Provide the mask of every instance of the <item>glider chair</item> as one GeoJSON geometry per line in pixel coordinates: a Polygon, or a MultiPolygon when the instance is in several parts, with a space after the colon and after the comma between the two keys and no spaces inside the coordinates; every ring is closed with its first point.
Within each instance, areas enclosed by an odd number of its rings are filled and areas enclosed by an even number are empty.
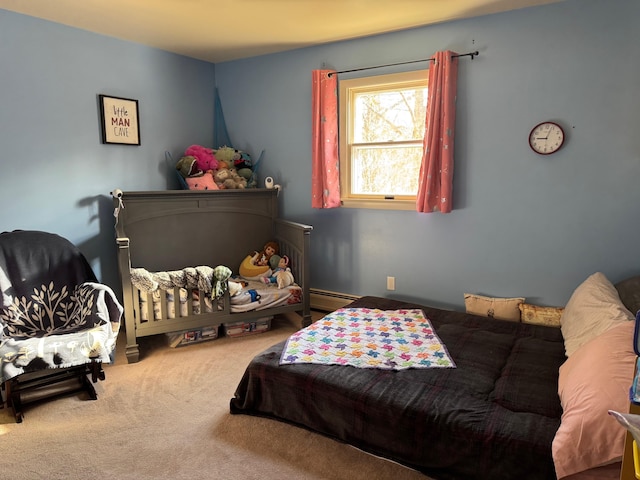
{"type": "Polygon", "coordinates": [[[63,394],[85,391],[92,400],[98,398],[93,384],[105,378],[102,363],[113,361],[123,308],[110,288],[98,282],[91,267],[79,249],[63,237],[44,231],[18,231],[0,233],[0,379],[4,398],[2,404],[12,409],[18,423],[22,421],[24,404],[63,394]]]}

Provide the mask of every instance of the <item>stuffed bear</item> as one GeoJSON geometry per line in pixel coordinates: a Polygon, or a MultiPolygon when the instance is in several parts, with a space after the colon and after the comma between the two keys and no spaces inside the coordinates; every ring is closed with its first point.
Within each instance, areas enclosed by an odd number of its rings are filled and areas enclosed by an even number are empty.
{"type": "Polygon", "coordinates": [[[242,189],[246,187],[246,180],[240,177],[235,170],[222,168],[216,171],[214,175],[215,184],[216,183],[220,189],[242,189]]]}
{"type": "Polygon", "coordinates": [[[238,172],[234,169],[229,169],[231,178],[232,178],[235,183],[235,188],[239,189],[243,189],[246,188],[247,184],[247,180],[238,174],[238,172]]]}
{"type": "Polygon", "coordinates": [[[218,170],[218,162],[214,154],[214,149],[208,148],[198,145],[190,145],[185,152],[185,156],[192,156],[196,158],[196,168],[201,171],[205,172],[209,170],[218,170]]]}

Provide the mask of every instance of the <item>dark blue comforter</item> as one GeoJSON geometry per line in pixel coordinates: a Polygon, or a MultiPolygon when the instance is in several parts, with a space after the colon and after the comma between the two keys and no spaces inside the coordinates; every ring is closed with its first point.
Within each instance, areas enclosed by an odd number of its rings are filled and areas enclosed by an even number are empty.
{"type": "Polygon", "coordinates": [[[562,411],[557,391],[558,371],[565,358],[561,329],[503,321],[375,297],[364,297],[348,306],[384,309],[422,308],[457,365],[456,369],[413,369],[395,371],[324,365],[278,365],[284,342],[275,345],[255,357],[247,368],[230,405],[232,413],[265,416],[292,423],[350,444],[363,450],[409,466],[437,479],[555,479],[551,448],[552,440],[559,426],[562,411]]]}

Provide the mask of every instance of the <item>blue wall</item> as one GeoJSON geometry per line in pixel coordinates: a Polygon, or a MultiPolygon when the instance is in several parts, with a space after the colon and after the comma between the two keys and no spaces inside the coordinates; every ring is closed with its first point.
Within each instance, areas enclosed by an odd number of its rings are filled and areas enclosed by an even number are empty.
{"type": "Polygon", "coordinates": [[[0,179],[0,231],[19,229],[38,229],[57,233],[77,244],[90,259],[99,278],[118,289],[111,197],[108,193],[117,187],[126,190],[161,190],[177,187],[174,166],[165,163],[165,150],[178,158],[191,143],[209,144],[213,142],[213,96],[215,84],[215,65],[132,43],[126,42],[22,15],[0,10],[0,160],[2,168],[0,179]],[[141,146],[102,145],[99,116],[98,93],[138,99],[141,130],[141,146]]]}
{"type": "MultiPolygon", "coordinates": [[[[312,224],[312,286],[336,291],[420,300],[439,306],[462,307],[464,291],[497,296],[525,296],[532,303],[564,306],[574,288],[591,273],[601,270],[614,282],[640,272],[640,189],[636,187],[640,174],[640,65],[637,48],[640,43],[640,2],[629,0],[570,0],[559,3],[282,53],[216,64],[216,78],[229,131],[235,146],[252,152],[267,149],[260,173],[272,176],[283,186],[282,207],[285,217],[312,224]],[[318,68],[349,69],[425,58],[444,48],[463,53],[479,49],[480,57],[460,59],[459,70],[454,211],[447,215],[395,211],[340,209],[317,211],[310,208],[310,104],[311,70],[318,68]],[[532,127],[545,119],[562,123],[568,138],[561,151],[546,158],[532,153],[526,140],[532,127]],[[386,275],[396,276],[396,292],[386,292],[386,275]]],[[[370,70],[367,74],[397,72],[403,67],[370,70]]]]}
{"type": "MultiPolygon", "coordinates": [[[[569,0],[560,3],[214,65],[123,41],[0,10],[0,164],[1,231],[32,228],[55,231],[80,245],[104,281],[118,287],[110,190],[150,190],[176,187],[172,166],[165,164],[165,150],[178,157],[190,143],[211,144],[213,139],[213,86],[217,83],[233,145],[256,155],[266,149],[260,175],[272,175],[284,187],[280,204],[285,217],[312,224],[312,277],[314,288],[418,300],[441,306],[462,307],[464,291],[499,296],[526,296],[529,301],[545,305],[564,305],[576,285],[594,271],[603,271],[613,282],[640,272],[640,259],[636,238],[640,237],[640,189],[635,187],[640,173],[640,63],[638,59],[640,2],[633,0],[569,0]],[[481,51],[476,60],[461,59],[459,72],[454,211],[448,215],[393,211],[342,209],[319,211],[310,208],[310,77],[315,68],[348,69],[424,58],[439,50],[481,51]],[[101,145],[97,97],[101,93],[140,100],[141,147],[101,145]],[[527,135],[535,123],[549,119],[563,123],[569,139],[560,152],[547,158],[532,153],[527,144],[527,135]],[[396,292],[386,292],[386,275],[396,276],[396,292]]],[[[401,70],[397,67],[370,71],[383,74],[401,70]]]]}

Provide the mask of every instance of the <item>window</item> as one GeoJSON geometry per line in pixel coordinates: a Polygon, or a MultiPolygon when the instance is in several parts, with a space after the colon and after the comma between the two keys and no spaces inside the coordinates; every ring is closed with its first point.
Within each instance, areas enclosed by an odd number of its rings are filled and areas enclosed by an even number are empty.
{"type": "Polygon", "coordinates": [[[343,80],[339,81],[341,201],[344,207],[394,209],[415,209],[415,200],[417,192],[425,126],[428,74],[427,70],[343,80]]]}

